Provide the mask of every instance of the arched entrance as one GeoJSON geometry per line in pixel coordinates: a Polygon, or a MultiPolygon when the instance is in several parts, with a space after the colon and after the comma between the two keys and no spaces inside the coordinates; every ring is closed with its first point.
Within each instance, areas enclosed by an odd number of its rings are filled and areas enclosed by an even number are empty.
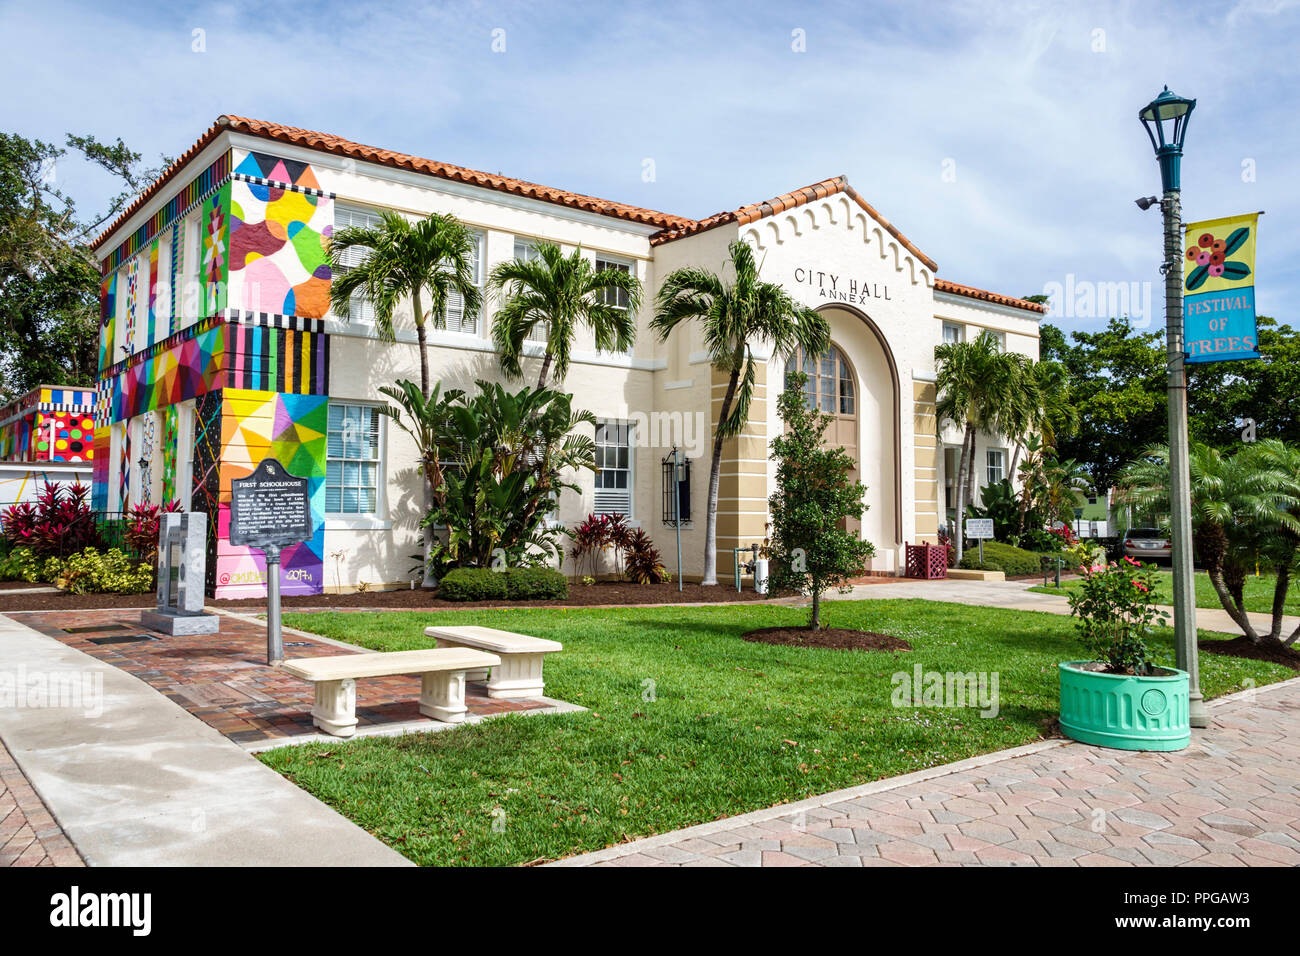
{"type": "MultiPolygon", "coordinates": [[[[856,375],[844,352],[833,343],[827,352],[819,356],[807,355],[799,348],[786,362],[786,376],[800,370],[808,377],[804,385],[805,404],[809,407],[831,416],[832,420],[823,437],[823,445],[842,447],[852,458],[856,465],[849,475],[851,481],[860,478],[859,457],[859,436],[858,389],[856,375]]],[[[847,524],[848,529],[860,532],[860,522],[851,519],[847,524]]]]}
{"type": "Polygon", "coordinates": [[[867,504],[872,508],[866,517],[863,532],[878,548],[877,562],[883,559],[878,549],[894,550],[903,543],[903,507],[901,433],[901,411],[902,397],[898,367],[888,341],[876,323],[863,311],[851,305],[826,303],[816,308],[830,323],[832,340],[845,358],[852,373],[851,382],[854,388],[854,412],[859,422],[854,452],[859,463],[858,477],[867,487],[867,504]]]}

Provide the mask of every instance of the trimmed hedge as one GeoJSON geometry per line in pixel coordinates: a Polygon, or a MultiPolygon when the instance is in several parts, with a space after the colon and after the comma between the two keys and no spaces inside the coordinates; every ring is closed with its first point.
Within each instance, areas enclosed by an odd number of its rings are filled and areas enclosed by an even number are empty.
{"type": "MultiPolygon", "coordinates": [[[[1025,550],[1003,542],[988,541],[984,542],[984,562],[979,562],[979,549],[977,543],[968,546],[959,565],[962,569],[1001,571],[1009,576],[1038,574],[1042,571],[1041,564],[1043,553],[1025,550]]],[[[1049,555],[1055,557],[1061,555],[1049,555]]]]}
{"type": "Polygon", "coordinates": [[[513,600],[562,600],[568,598],[568,581],[560,571],[550,568],[538,567],[511,569],[505,572],[507,591],[507,597],[513,600]]]}
{"type": "Polygon", "coordinates": [[[568,582],[560,571],[548,568],[514,568],[501,571],[477,568],[459,568],[448,572],[440,582],[437,597],[451,601],[518,600],[561,600],[568,598],[568,582]]]}

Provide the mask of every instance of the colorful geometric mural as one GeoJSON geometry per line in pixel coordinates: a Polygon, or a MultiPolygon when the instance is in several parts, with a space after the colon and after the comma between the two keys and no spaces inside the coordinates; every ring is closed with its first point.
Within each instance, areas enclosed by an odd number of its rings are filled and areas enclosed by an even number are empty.
{"type": "Polygon", "coordinates": [[[200,225],[202,230],[201,243],[202,316],[212,316],[225,309],[227,300],[226,288],[229,272],[229,258],[228,254],[229,232],[230,186],[228,182],[203,201],[200,225]]]}
{"type": "Polygon", "coordinates": [[[128,354],[136,351],[140,346],[136,336],[136,326],[138,287],[139,257],[133,257],[127,265],[127,303],[123,342],[128,354]]]}
{"type": "Polygon", "coordinates": [[[228,150],[217,157],[209,167],[192,180],[134,233],[121,242],[101,263],[101,270],[105,274],[115,270],[171,224],[184,216],[229,177],[231,157],[228,150]]]}
{"type": "Polygon", "coordinates": [[[176,485],[179,435],[178,422],[178,404],[169,404],[163,411],[163,426],[161,448],[163,458],[162,501],[168,503],[178,499],[176,485]]]}
{"type": "Polygon", "coordinates": [[[101,305],[99,367],[102,370],[113,364],[117,360],[114,347],[117,283],[117,272],[113,271],[101,281],[100,300],[101,305]]]}
{"type": "Polygon", "coordinates": [[[108,498],[110,474],[111,428],[105,424],[97,424],[94,433],[94,457],[92,465],[91,506],[93,510],[104,511],[108,510],[108,498]]]}
{"type": "Polygon", "coordinates": [[[115,422],[193,398],[221,385],[224,366],[226,326],[222,318],[206,320],[144,352],[111,379],[111,397],[107,421],[115,422]]]}
{"type": "Polygon", "coordinates": [[[17,461],[91,461],[94,457],[93,445],[95,392],[89,389],[61,388],[42,386],[22,396],[0,409],[0,460],[17,461]]]}
{"type": "Polygon", "coordinates": [[[155,239],[149,249],[149,272],[147,300],[147,329],[143,344],[152,344],[157,338],[157,313],[159,289],[159,241],[155,239]]]}
{"type": "Polygon", "coordinates": [[[323,333],[246,322],[228,325],[226,366],[227,384],[231,387],[287,393],[322,394],[328,392],[329,336],[323,333]]]}
{"type": "Polygon", "coordinates": [[[222,391],[220,490],[215,594],[216,598],[259,596],[265,593],[266,567],[262,551],[229,545],[229,507],[231,480],[246,478],[264,458],[275,457],[293,474],[308,479],[314,534],[310,540],[281,552],[281,587],[284,594],[318,594],[323,589],[324,499],[327,411],[327,396],[286,394],[264,391],[227,388],[222,391]]]}
{"type": "Polygon", "coordinates": [[[171,231],[170,299],[168,337],[178,331],[180,327],[182,293],[181,284],[185,231],[185,221],[181,218],[171,231]]]}
{"type": "Polygon", "coordinates": [[[240,303],[243,310],[315,318],[323,317],[328,310],[331,273],[327,246],[333,233],[333,201],[331,195],[323,192],[310,165],[251,151],[236,167],[231,186],[230,280],[232,301],[240,303]]]}
{"type": "Polygon", "coordinates": [[[218,517],[220,510],[220,468],[223,394],[218,390],[201,395],[195,403],[191,501],[190,510],[203,512],[208,516],[207,531],[208,540],[205,587],[208,594],[213,594],[216,578],[216,550],[218,517]]]}

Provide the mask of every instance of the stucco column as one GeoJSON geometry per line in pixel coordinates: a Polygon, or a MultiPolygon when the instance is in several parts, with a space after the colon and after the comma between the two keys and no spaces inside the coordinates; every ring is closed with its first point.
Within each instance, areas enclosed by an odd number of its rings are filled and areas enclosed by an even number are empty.
{"type": "MultiPolygon", "coordinates": [[[[756,361],[755,387],[746,426],[740,435],[724,442],[721,462],[717,522],[717,573],[720,586],[730,586],[734,574],[733,549],[763,542],[768,511],[768,427],[767,362],[756,361]]],[[[712,396],[710,421],[716,426],[728,380],[726,373],[711,369],[712,396]]]]}

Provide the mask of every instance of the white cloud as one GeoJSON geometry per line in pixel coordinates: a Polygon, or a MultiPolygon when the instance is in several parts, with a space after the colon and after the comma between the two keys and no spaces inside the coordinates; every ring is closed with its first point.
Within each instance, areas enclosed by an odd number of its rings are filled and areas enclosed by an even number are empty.
{"type": "MultiPolygon", "coordinates": [[[[1299,204],[1291,171],[1300,133],[1276,104],[1292,100],[1299,68],[1291,47],[1300,9],[1279,0],[1239,3],[1228,11],[1210,3],[1050,5],[985,1],[938,5],[834,3],[790,9],[772,5],[470,3],[415,7],[383,3],[270,6],[241,2],[185,10],[51,4],[4,7],[0,27],[11,41],[0,79],[28,93],[7,102],[8,128],[58,141],[68,130],[121,137],[148,154],[181,152],[223,111],[339,133],[358,140],[697,217],[842,173],[954,280],[1024,295],[1070,273],[1096,281],[1150,281],[1160,254],[1157,214],[1138,212],[1131,199],[1158,191],[1157,168],[1135,114],[1165,84],[1200,100],[1189,131],[1183,198],[1189,217],[1267,208],[1260,249],[1260,306],[1294,300],[1300,278],[1285,266],[1300,254],[1292,223],[1299,204]],[[207,54],[190,52],[193,28],[206,29],[207,54]],[[1241,182],[1241,160],[1255,159],[1258,181],[1241,182]],[[490,50],[494,28],[505,29],[507,53],[490,50]],[[793,29],[806,31],[807,53],[791,51],[793,29]],[[641,181],[641,162],[655,159],[656,182],[641,181]],[[956,182],[941,181],[943,160],[956,162],[956,182]]],[[[73,169],[73,188],[89,202],[105,183],[73,169]]]]}

